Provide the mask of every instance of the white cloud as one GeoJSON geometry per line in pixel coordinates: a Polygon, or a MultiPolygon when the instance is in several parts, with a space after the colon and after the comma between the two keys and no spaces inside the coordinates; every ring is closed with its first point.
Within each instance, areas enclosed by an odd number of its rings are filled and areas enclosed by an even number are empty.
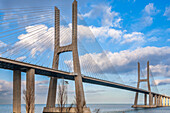
{"type": "Polygon", "coordinates": [[[12,93],[11,88],[12,90],[12,83],[4,80],[0,80],[0,95],[3,96],[8,95],[12,93]]]}
{"type": "Polygon", "coordinates": [[[120,26],[121,28],[120,23],[122,19],[120,17],[118,12],[112,11],[112,7],[111,6],[103,5],[93,5],[92,8],[92,10],[87,13],[86,13],[82,15],[83,17],[94,18],[96,19],[98,17],[103,19],[101,20],[102,26],[112,27],[116,27],[120,28],[120,26]]]}
{"type": "Polygon", "coordinates": [[[152,83],[155,85],[161,85],[170,84],[170,79],[165,79],[163,80],[156,80],[152,83]]]}
{"type": "Polygon", "coordinates": [[[149,37],[148,41],[154,42],[159,40],[160,39],[154,36],[150,38],[149,37]]]}
{"type": "Polygon", "coordinates": [[[0,47],[4,47],[8,45],[4,43],[5,42],[0,41],[0,47]]]}
{"type": "MultiPolygon", "coordinates": [[[[49,80],[45,80],[43,81],[35,81],[35,87],[36,85],[35,90],[36,97],[35,100],[36,98],[36,103],[44,104],[46,101],[46,97],[48,90],[48,88],[49,80]],[[43,97],[44,98],[39,98],[39,97],[43,97]]],[[[10,104],[8,103],[11,103],[11,100],[13,92],[13,82],[11,82],[4,80],[0,80],[0,97],[4,97],[3,98],[4,101],[0,101],[0,104],[6,103],[10,104]]],[[[21,91],[21,95],[23,94],[22,89],[23,91],[26,87],[26,81],[21,81],[21,89],[22,87],[21,91]]]]}
{"type": "Polygon", "coordinates": [[[48,28],[47,26],[43,25],[36,25],[34,26],[29,26],[25,28],[26,32],[27,32],[26,34],[22,34],[19,36],[18,37],[19,41],[15,43],[14,48],[13,50],[12,48],[12,53],[15,53],[16,51],[20,51],[21,47],[25,49],[25,51],[30,51],[31,56],[34,57],[37,52],[43,52],[45,50],[50,48],[51,49],[53,44],[54,36],[53,37],[54,29],[55,28],[48,28]]]}
{"type": "MultiPolygon", "coordinates": [[[[136,69],[136,65],[138,61],[148,62],[147,61],[147,60],[151,60],[149,61],[154,64],[158,64],[163,60],[160,58],[164,57],[164,60],[167,60],[169,58],[170,54],[170,48],[168,47],[160,47],[162,48],[156,47],[148,47],[150,46],[143,48],[139,48],[133,51],[127,50],[122,51],[113,53],[111,52],[95,53],[91,53],[80,56],[80,62],[82,70],[89,72],[93,69],[94,73],[101,73],[101,71],[107,73],[113,73],[113,67],[115,67],[118,71],[120,73],[129,72],[135,69],[136,69]]],[[[70,59],[69,61],[65,61],[66,64],[71,66],[72,62],[70,59]]],[[[154,69],[153,70],[154,72],[154,69]]]]}
{"type": "Polygon", "coordinates": [[[139,41],[141,42],[139,43],[144,42],[144,34],[140,32],[132,32],[131,34],[127,34],[125,29],[124,31],[121,30],[117,30],[112,28],[106,27],[99,27],[89,26],[89,27],[81,25],[78,25],[78,33],[81,38],[85,37],[88,38],[92,39],[97,38],[99,38],[100,41],[103,41],[109,38],[111,38],[111,40],[109,41],[113,42],[113,41],[117,42],[121,42],[122,44],[134,42],[139,42],[139,41]],[[94,37],[93,35],[94,33],[94,37]]]}
{"type": "Polygon", "coordinates": [[[170,65],[167,65],[159,64],[157,65],[150,65],[150,68],[152,72],[155,76],[159,76],[163,75],[166,76],[170,76],[170,65]]]}
{"type": "Polygon", "coordinates": [[[145,7],[142,11],[142,15],[138,20],[137,22],[131,25],[131,28],[136,31],[136,30],[140,30],[144,29],[144,28],[149,26],[152,25],[153,21],[153,16],[160,12],[160,10],[157,10],[153,3],[149,3],[149,4],[145,6],[145,7]]]}
{"type": "Polygon", "coordinates": [[[125,34],[123,37],[123,41],[121,42],[122,44],[127,43],[128,43],[136,41],[138,42],[139,40],[141,43],[144,42],[144,34],[140,32],[133,32],[130,34],[125,34]]]}
{"type": "Polygon", "coordinates": [[[16,60],[20,61],[26,59],[26,56],[21,56],[20,58],[19,56],[16,60]]]}
{"type": "Polygon", "coordinates": [[[121,30],[117,30],[112,28],[104,27],[98,27],[90,26],[91,31],[92,31],[95,36],[95,37],[100,39],[105,40],[110,37],[111,37],[112,42],[114,40],[120,40],[122,36],[123,32],[121,30]]]}
{"type": "Polygon", "coordinates": [[[170,6],[168,8],[167,6],[164,13],[164,17],[165,15],[168,19],[169,21],[170,19],[170,6]]]}
{"type": "Polygon", "coordinates": [[[156,9],[156,6],[155,8],[153,3],[149,3],[149,4],[145,6],[144,11],[149,15],[153,15],[158,13],[160,11],[156,9]]]}
{"type": "MultiPolygon", "coordinates": [[[[25,51],[31,52],[30,53],[31,57],[35,57],[36,54],[40,52],[41,53],[48,49],[51,50],[53,49],[54,43],[54,29],[53,27],[49,28],[45,25],[36,25],[32,26],[27,26],[25,29],[27,33],[23,34],[22,33],[19,37],[18,35],[19,42],[18,40],[14,45],[14,48],[10,51],[8,52],[14,53],[18,51],[20,51],[21,48],[26,50],[25,51]]],[[[70,34],[69,36],[69,31],[71,35],[71,33],[70,27],[61,26],[60,39],[60,43],[62,47],[64,45],[71,42],[71,36],[70,34]]],[[[19,59],[20,61],[20,58],[19,59]]]]}
{"type": "MultiPolygon", "coordinates": [[[[45,25],[36,25],[34,26],[29,26],[25,28],[27,33],[23,34],[22,34],[19,36],[18,37],[19,41],[14,44],[14,48],[9,51],[11,54],[20,51],[21,49],[25,49],[25,51],[28,51],[31,56],[32,57],[34,58],[36,54],[41,53],[48,49],[52,50],[53,49],[54,41],[54,29],[53,27],[49,28],[45,25]]],[[[115,40],[120,40],[124,31],[114,29],[106,27],[99,27],[78,25],[78,38],[88,38],[91,40],[98,38],[101,40],[105,40],[109,38],[110,37],[112,41],[115,40]]],[[[71,30],[71,24],[67,25],[69,26],[61,26],[60,29],[61,29],[60,36],[60,45],[63,46],[71,43],[72,39],[71,36],[72,31],[71,30]]],[[[26,58],[22,56],[18,58],[16,59],[18,60],[22,60],[26,58]]],[[[3,47],[4,46],[6,45],[4,43],[0,43],[3,47]]]]}

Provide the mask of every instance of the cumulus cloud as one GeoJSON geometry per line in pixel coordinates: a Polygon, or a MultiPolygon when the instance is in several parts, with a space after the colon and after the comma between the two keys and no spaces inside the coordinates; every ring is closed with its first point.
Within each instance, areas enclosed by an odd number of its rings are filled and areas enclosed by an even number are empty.
{"type": "MultiPolygon", "coordinates": [[[[13,98],[11,97],[13,93],[13,82],[11,82],[4,80],[0,80],[0,97],[3,97],[4,101],[1,102],[0,100],[0,104],[6,103],[9,104],[10,102],[12,100],[8,99],[10,98],[8,97],[13,98]],[[5,101],[9,101],[9,102],[3,102],[5,101]]],[[[48,80],[43,80],[45,81],[35,81],[36,91],[35,89],[36,93],[36,96],[38,93],[38,96],[42,96],[40,94],[44,95],[43,96],[47,94],[48,90],[48,86],[49,82],[48,80]]],[[[23,89],[21,89],[21,90],[25,89],[26,85],[26,81],[21,81],[21,84],[23,89]]],[[[36,100],[37,103],[41,102],[41,100],[38,100],[36,97],[37,102],[36,100]]],[[[45,103],[46,100],[43,99],[45,103]]]]}
{"type": "MultiPolygon", "coordinates": [[[[25,49],[25,51],[28,51],[32,58],[33,56],[33,58],[37,55],[35,54],[41,53],[48,49],[51,50],[53,49],[54,41],[54,29],[53,27],[49,28],[45,25],[37,25],[33,26],[29,26],[25,28],[25,29],[27,33],[23,34],[22,34],[19,36],[18,37],[19,41],[14,44],[14,48],[9,52],[14,53],[21,50],[21,49],[25,49]]],[[[98,38],[101,40],[105,40],[109,38],[111,38],[111,41],[120,40],[122,36],[125,31],[117,30],[112,28],[104,27],[98,27],[90,26],[78,25],[78,38],[80,39],[84,38],[88,39],[93,40],[96,38],[98,38]]],[[[70,23],[68,26],[61,26],[60,29],[61,30],[60,35],[60,45],[62,46],[70,44],[72,40],[71,34],[72,32],[71,30],[72,28],[70,23]]],[[[26,58],[22,56],[18,58],[16,59],[18,60],[22,60],[26,58]]],[[[4,46],[6,45],[2,43],[3,47],[4,46]]]]}
{"type": "Polygon", "coordinates": [[[14,47],[11,52],[14,53],[18,51],[20,51],[21,47],[23,49],[24,47],[25,51],[26,51],[26,50],[30,52],[31,56],[33,57],[35,56],[37,52],[42,52],[47,49],[52,48],[48,45],[53,45],[53,41],[54,37],[53,39],[54,28],[49,28],[48,30],[48,27],[44,25],[36,25],[34,26],[27,26],[25,29],[27,33],[26,34],[22,34],[19,36],[18,37],[19,41],[15,43],[14,47]]]}
{"type": "Polygon", "coordinates": [[[27,58],[25,57],[27,56],[20,56],[22,57],[19,57],[15,60],[21,61],[27,58]]]}
{"type": "Polygon", "coordinates": [[[0,47],[4,47],[8,45],[4,43],[5,42],[0,41],[0,47]]]}
{"type": "MultiPolygon", "coordinates": [[[[49,28],[45,25],[35,25],[33,26],[28,26],[25,28],[26,32],[25,34],[20,34],[22,35],[18,36],[19,41],[17,41],[14,45],[13,49],[10,49],[12,50],[8,52],[14,53],[20,51],[22,50],[20,49],[24,49],[24,50],[29,52],[31,56],[32,57],[34,58],[37,53],[41,53],[45,51],[46,50],[52,50],[54,45],[54,28],[52,27],[49,28]]],[[[61,27],[60,38],[60,42],[61,46],[65,45],[70,42],[71,42],[71,35],[67,33],[70,32],[71,32],[70,27],[62,26],[61,27]]],[[[16,59],[18,60],[25,59],[25,57],[20,57],[16,59]]]]}
{"type": "Polygon", "coordinates": [[[121,17],[120,17],[118,12],[112,11],[112,7],[111,6],[103,5],[93,5],[92,8],[92,10],[87,13],[86,13],[81,16],[86,17],[93,18],[100,17],[102,18],[101,23],[102,21],[102,26],[112,27],[116,27],[120,28],[121,27],[120,25],[121,19],[122,21],[121,17]]]}
{"type": "MultiPolygon", "coordinates": [[[[80,62],[82,70],[89,72],[93,69],[93,72],[96,73],[102,73],[100,72],[109,73],[116,73],[112,70],[114,66],[119,73],[124,73],[134,71],[132,70],[136,69],[136,65],[138,61],[144,61],[146,64],[147,60],[150,60],[151,63],[155,65],[160,64],[160,63],[162,59],[160,58],[164,57],[165,60],[168,60],[170,55],[170,48],[168,47],[151,47],[150,46],[143,48],[139,48],[135,50],[126,50],[118,52],[113,53],[111,52],[95,53],[91,53],[80,56],[80,62]],[[88,67],[90,64],[90,68],[88,67]]],[[[72,62],[71,60],[66,60],[65,63],[70,66],[72,66],[72,62]]],[[[167,65],[169,65],[168,63],[167,65]]],[[[70,67],[72,68],[74,67],[70,67]]],[[[154,69],[153,70],[154,72],[154,69]]]]}
{"type": "Polygon", "coordinates": [[[3,96],[12,94],[12,85],[13,87],[12,83],[4,80],[0,80],[0,96],[3,96]]]}
{"type": "Polygon", "coordinates": [[[165,15],[169,21],[170,19],[170,6],[168,8],[167,6],[164,13],[164,17],[165,15]]]}
{"type": "Polygon", "coordinates": [[[155,76],[170,76],[170,65],[167,65],[160,64],[156,65],[150,65],[150,68],[152,72],[155,76]]]}
{"type": "Polygon", "coordinates": [[[151,25],[152,25],[153,21],[153,16],[160,12],[161,11],[157,10],[153,3],[149,3],[149,4],[145,6],[145,7],[142,11],[142,16],[138,19],[136,23],[132,24],[131,27],[133,30],[142,30],[142,29],[151,25]]]}
{"type": "Polygon", "coordinates": [[[89,27],[92,32],[96,38],[99,38],[101,40],[107,40],[105,39],[111,38],[111,41],[120,40],[122,36],[124,31],[118,30],[112,28],[104,27],[97,27],[91,26],[89,27]]]}
{"type": "Polygon", "coordinates": [[[163,85],[170,84],[170,79],[165,79],[163,80],[156,80],[152,83],[155,85],[163,85]]]}
{"type": "Polygon", "coordinates": [[[91,26],[87,27],[89,26],[78,25],[78,33],[79,37],[84,38],[82,37],[89,38],[92,40],[96,38],[100,39],[98,40],[100,41],[104,41],[108,39],[110,39],[110,42],[120,42],[122,44],[134,42],[140,42],[140,43],[144,42],[144,34],[140,32],[125,33],[127,32],[126,30],[122,31],[123,30],[117,30],[113,28],[105,27],[99,27],[91,26]]]}
{"type": "Polygon", "coordinates": [[[133,42],[136,41],[138,42],[139,41],[141,42],[139,43],[144,42],[144,34],[140,32],[133,32],[130,34],[124,34],[123,38],[124,40],[123,39],[122,44],[127,43],[133,42]]]}
{"type": "Polygon", "coordinates": [[[151,42],[155,42],[159,40],[160,39],[155,36],[152,37],[147,40],[151,42]]]}
{"type": "Polygon", "coordinates": [[[149,4],[145,6],[144,11],[145,12],[149,15],[153,15],[158,13],[160,11],[156,9],[156,6],[155,8],[153,3],[149,3],[149,4]]]}

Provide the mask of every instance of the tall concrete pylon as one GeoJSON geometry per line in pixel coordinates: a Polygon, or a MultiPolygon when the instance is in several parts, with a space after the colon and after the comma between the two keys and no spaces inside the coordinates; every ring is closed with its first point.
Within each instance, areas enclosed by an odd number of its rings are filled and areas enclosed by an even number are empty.
{"type": "Polygon", "coordinates": [[[147,78],[145,79],[141,79],[140,76],[140,64],[138,61],[138,80],[137,87],[139,90],[140,83],[143,82],[147,82],[148,89],[149,93],[149,106],[147,106],[147,94],[145,94],[144,99],[144,105],[137,105],[138,101],[138,92],[136,92],[134,104],[132,107],[136,108],[139,107],[144,107],[142,108],[149,107],[155,107],[158,105],[153,105],[153,93],[152,95],[150,86],[149,77],[149,60],[147,63],[147,78]]]}
{"type": "MultiPolygon", "coordinates": [[[[76,97],[76,101],[78,112],[79,113],[83,113],[84,108],[86,103],[85,104],[85,99],[83,85],[82,81],[81,70],[79,60],[77,44],[77,1],[75,0],[74,1],[72,4],[72,43],[69,45],[64,46],[60,46],[60,13],[59,9],[55,7],[55,42],[54,51],[53,64],[52,68],[57,70],[58,68],[59,61],[59,57],[60,53],[62,53],[72,51],[73,58],[73,62],[74,72],[76,76],[75,77],[75,85],[76,97]]],[[[53,77],[50,80],[50,82],[48,94],[47,103],[45,109],[44,107],[44,112],[55,112],[56,93],[57,89],[57,78],[53,77]]]]}
{"type": "MultiPolygon", "coordinates": [[[[55,35],[54,38],[55,36],[54,43],[54,52],[53,61],[52,68],[56,70],[58,70],[59,58],[59,54],[57,53],[57,49],[58,51],[60,44],[59,46],[60,39],[59,41],[60,37],[60,11],[56,6],[55,9],[55,29],[54,33],[55,31],[55,35]]],[[[49,108],[53,108],[55,107],[56,99],[57,83],[57,78],[55,77],[51,77],[50,79],[50,83],[49,88],[47,102],[46,107],[49,108]]]]}

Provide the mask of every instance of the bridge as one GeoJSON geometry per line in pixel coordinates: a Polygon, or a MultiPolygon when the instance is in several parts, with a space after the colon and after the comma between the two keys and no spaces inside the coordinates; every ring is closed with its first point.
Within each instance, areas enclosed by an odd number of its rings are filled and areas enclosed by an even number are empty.
{"type": "MultiPolygon", "coordinates": [[[[151,91],[149,78],[150,76],[149,60],[147,63],[147,78],[145,79],[141,79],[140,74],[140,63],[138,63],[138,80],[137,87],[134,87],[123,84],[118,83],[101,79],[84,75],[81,73],[81,69],[79,61],[78,49],[77,42],[77,1],[75,0],[74,1],[72,5],[72,43],[68,45],[64,46],[60,46],[60,11],[56,6],[55,9],[54,15],[55,19],[55,27],[54,32],[55,30],[54,39],[54,52],[52,68],[42,66],[34,64],[24,62],[10,59],[11,58],[6,58],[0,57],[0,68],[10,70],[14,71],[13,72],[13,113],[20,113],[21,111],[21,72],[25,72],[26,74],[26,93],[27,95],[32,94],[32,98],[30,99],[35,99],[35,78],[34,80],[35,74],[36,74],[50,77],[50,81],[48,95],[47,102],[46,106],[43,111],[45,113],[49,113],[47,112],[54,113],[59,112],[59,108],[55,106],[56,101],[57,83],[57,79],[61,79],[59,78],[75,81],[76,99],[77,104],[77,108],[73,109],[77,109],[79,113],[90,113],[90,109],[86,107],[86,105],[83,86],[83,82],[91,84],[94,84],[108,87],[121,89],[131,91],[136,93],[134,104],[132,107],[137,108],[152,108],[159,107],[170,106],[170,96],[167,96],[162,94],[156,93],[151,91]],[[73,60],[73,72],[68,72],[59,70],[59,58],[60,54],[65,52],[69,52],[71,51],[72,52],[73,60]],[[138,105],[138,94],[140,93],[144,94],[144,105],[138,105]],[[146,82],[148,87],[148,90],[144,90],[139,87],[141,82],[146,82]],[[149,103],[147,106],[147,95],[149,95],[149,103]]],[[[34,112],[34,102],[32,106],[32,110],[33,109],[32,113],[34,112]]],[[[74,113],[77,110],[73,110],[74,113]]]]}

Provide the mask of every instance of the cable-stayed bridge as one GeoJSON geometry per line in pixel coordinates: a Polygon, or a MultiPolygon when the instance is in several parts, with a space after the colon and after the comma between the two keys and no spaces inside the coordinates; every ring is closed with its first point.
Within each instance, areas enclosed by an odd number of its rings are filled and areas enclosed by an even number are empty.
{"type": "MultiPolygon", "coordinates": [[[[82,51],[85,52],[87,51],[83,45],[78,45],[84,41],[79,43],[80,35],[79,37],[79,32],[85,32],[88,28],[84,28],[85,31],[78,31],[78,15],[80,19],[82,19],[77,10],[77,1],[74,0],[72,7],[72,24],[67,24],[64,17],[60,15],[60,11],[56,6],[54,10],[47,8],[45,11],[39,8],[28,8],[12,9],[16,12],[11,14],[9,9],[2,9],[5,13],[1,15],[2,22],[0,23],[1,27],[6,28],[1,30],[0,34],[1,42],[1,49],[0,68],[4,69],[13,70],[13,112],[17,113],[21,113],[21,72],[26,72],[27,79],[26,80],[26,90],[27,95],[32,94],[34,99],[35,82],[34,78],[35,74],[42,75],[50,77],[50,81],[48,93],[47,103],[45,108],[43,112],[58,112],[59,108],[55,107],[56,100],[57,84],[57,79],[63,79],[74,80],[75,82],[76,99],[78,112],[90,112],[90,109],[86,107],[86,105],[83,87],[83,82],[93,84],[116,88],[132,91],[136,93],[134,104],[132,107],[136,108],[139,107],[148,108],[168,106],[170,105],[170,97],[162,94],[151,91],[149,78],[150,74],[149,61],[147,64],[147,78],[142,80],[140,76],[141,72],[140,69],[140,65],[138,62],[138,82],[137,87],[134,87],[127,85],[114,82],[109,78],[106,81],[105,75],[102,71],[101,67],[95,68],[86,62],[83,62],[87,69],[85,73],[80,64],[82,63],[80,58],[78,52],[82,51]],[[144,93],[144,105],[138,105],[138,93],[144,93]],[[140,82],[146,82],[149,90],[146,90],[139,88],[140,82]],[[72,52],[72,59],[65,58],[65,60],[63,60],[65,56],[61,54],[66,52],[72,52]],[[149,104],[147,104],[147,95],[149,95],[149,104]],[[54,26],[48,29],[53,23],[54,21],[54,26]],[[97,69],[101,73],[95,73],[97,69]],[[10,38],[17,36],[19,38],[10,38]],[[26,14],[28,16],[20,16],[26,14]],[[63,21],[64,25],[60,25],[63,21]],[[51,55],[54,58],[50,59],[51,55]],[[52,65],[52,68],[47,66],[52,65]],[[63,68],[68,70],[63,70],[63,68]],[[46,24],[47,26],[43,25],[46,24]],[[53,51],[50,50],[53,49],[53,51]]],[[[92,49],[97,50],[96,46],[94,44],[92,49]]],[[[92,59],[90,56],[88,60],[92,59]]],[[[95,67],[96,65],[95,61],[94,63],[95,67]]],[[[85,46],[89,46],[88,44],[85,46]]],[[[105,63],[107,64],[107,60],[105,63]]]]}

